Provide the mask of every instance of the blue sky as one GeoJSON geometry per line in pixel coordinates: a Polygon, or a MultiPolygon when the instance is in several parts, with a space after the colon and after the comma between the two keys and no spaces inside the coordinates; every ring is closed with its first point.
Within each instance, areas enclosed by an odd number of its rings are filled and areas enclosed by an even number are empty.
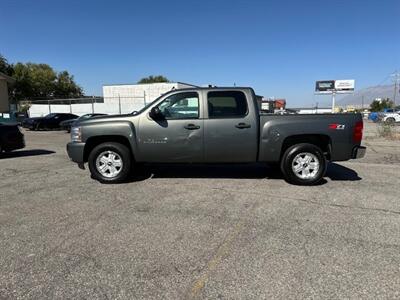
{"type": "Polygon", "coordinates": [[[220,86],[234,85],[253,86],[259,95],[287,98],[289,106],[309,105],[317,101],[321,104],[329,104],[329,98],[313,95],[314,81],[322,79],[356,79],[356,89],[381,83],[389,74],[400,67],[399,15],[400,0],[336,0],[226,1],[219,0],[115,1],[1,0],[0,19],[6,30],[1,30],[0,51],[10,62],[40,62],[49,64],[58,70],[69,70],[87,94],[101,94],[101,85],[109,83],[133,83],[145,76],[161,74],[173,80],[201,85],[210,83],[220,86]]]}

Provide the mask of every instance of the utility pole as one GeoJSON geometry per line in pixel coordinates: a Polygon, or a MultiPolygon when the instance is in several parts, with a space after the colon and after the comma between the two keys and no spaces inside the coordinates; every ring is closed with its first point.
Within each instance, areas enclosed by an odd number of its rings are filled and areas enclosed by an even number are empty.
{"type": "Polygon", "coordinates": [[[119,113],[121,116],[121,99],[120,94],[118,94],[119,108],[119,113]]]}
{"type": "Polygon", "coordinates": [[[394,107],[396,107],[396,98],[397,90],[400,79],[400,72],[396,70],[393,74],[389,75],[394,79],[392,79],[394,82],[394,95],[393,97],[394,107]]]}
{"type": "Polygon", "coordinates": [[[335,113],[335,101],[336,91],[333,91],[332,94],[332,113],[335,113]]]}
{"type": "Polygon", "coordinates": [[[364,95],[362,95],[362,111],[364,108],[364,95]]]}

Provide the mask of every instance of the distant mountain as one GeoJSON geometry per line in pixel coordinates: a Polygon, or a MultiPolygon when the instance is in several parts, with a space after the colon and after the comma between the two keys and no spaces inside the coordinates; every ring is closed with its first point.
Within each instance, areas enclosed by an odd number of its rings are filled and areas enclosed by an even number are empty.
{"type": "MultiPolygon", "coordinates": [[[[394,85],[379,85],[365,88],[357,91],[353,94],[345,95],[341,98],[338,97],[337,105],[342,106],[353,105],[361,108],[363,96],[364,98],[364,107],[368,107],[372,101],[376,98],[388,98],[393,99],[394,91],[394,85]]],[[[400,102],[400,98],[399,91],[397,91],[396,101],[398,105],[400,102]]]]}

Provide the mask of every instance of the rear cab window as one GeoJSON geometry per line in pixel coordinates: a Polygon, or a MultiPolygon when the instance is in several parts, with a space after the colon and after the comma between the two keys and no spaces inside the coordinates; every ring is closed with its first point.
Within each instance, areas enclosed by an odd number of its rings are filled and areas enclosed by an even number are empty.
{"type": "Polygon", "coordinates": [[[207,100],[208,112],[209,118],[236,118],[245,117],[248,113],[248,106],[247,99],[245,95],[242,91],[212,91],[207,93],[207,100]]]}

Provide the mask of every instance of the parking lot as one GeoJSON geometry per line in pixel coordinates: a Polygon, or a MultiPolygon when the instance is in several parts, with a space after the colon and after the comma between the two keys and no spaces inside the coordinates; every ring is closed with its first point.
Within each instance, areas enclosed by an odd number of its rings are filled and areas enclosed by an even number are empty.
{"type": "Polygon", "coordinates": [[[21,298],[168,299],[370,298],[400,298],[400,141],[384,139],[376,136],[376,124],[367,123],[364,143],[368,148],[366,158],[330,165],[325,180],[319,186],[303,187],[287,184],[276,171],[262,165],[216,166],[154,166],[142,169],[129,183],[117,185],[103,185],[91,179],[88,170],[81,170],[67,158],[65,146],[70,136],[62,131],[43,132],[25,131],[26,149],[5,155],[0,162],[0,298],[21,298]]]}

